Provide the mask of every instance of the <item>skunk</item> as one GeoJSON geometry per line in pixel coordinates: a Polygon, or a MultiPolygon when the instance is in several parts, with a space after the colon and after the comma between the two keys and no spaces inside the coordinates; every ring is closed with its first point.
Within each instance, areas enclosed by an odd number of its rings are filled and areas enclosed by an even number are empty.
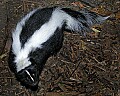
{"type": "Polygon", "coordinates": [[[27,88],[34,90],[38,88],[39,79],[39,75],[40,75],[48,58],[53,55],[57,54],[57,52],[61,49],[63,42],[64,36],[63,32],[64,30],[68,30],[71,32],[76,32],[82,34],[90,30],[90,27],[95,24],[102,22],[108,18],[109,17],[104,17],[97,14],[93,12],[87,10],[75,11],[68,8],[51,7],[49,8],[45,8],[41,9],[39,8],[34,10],[29,13],[18,22],[16,27],[12,35],[12,43],[9,55],[8,62],[10,70],[15,74],[15,76],[19,82],[27,88]]]}

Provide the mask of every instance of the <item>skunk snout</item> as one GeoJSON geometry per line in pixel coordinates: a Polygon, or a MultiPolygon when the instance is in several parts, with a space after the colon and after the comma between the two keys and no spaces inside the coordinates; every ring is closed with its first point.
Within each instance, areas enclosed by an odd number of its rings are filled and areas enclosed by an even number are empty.
{"type": "Polygon", "coordinates": [[[29,88],[36,87],[38,86],[39,80],[39,71],[35,65],[31,65],[26,68],[22,70],[17,73],[16,72],[16,77],[19,82],[24,86],[29,88]]]}

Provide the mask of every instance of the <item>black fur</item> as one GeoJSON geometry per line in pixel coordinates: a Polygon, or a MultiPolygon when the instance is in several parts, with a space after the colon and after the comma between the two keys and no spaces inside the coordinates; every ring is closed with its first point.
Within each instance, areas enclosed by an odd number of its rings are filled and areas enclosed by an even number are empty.
{"type": "Polygon", "coordinates": [[[20,38],[22,46],[23,47],[26,41],[32,36],[35,31],[41,27],[44,23],[48,22],[50,18],[55,7],[50,8],[38,9],[25,23],[25,27],[24,25],[21,33],[20,36],[20,38]]]}
{"type": "Polygon", "coordinates": [[[62,8],[63,12],[64,11],[71,16],[78,19],[79,18],[83,20],[86,20],[86,18],[82,13],[72,10],[68,8],[62,8]]]}

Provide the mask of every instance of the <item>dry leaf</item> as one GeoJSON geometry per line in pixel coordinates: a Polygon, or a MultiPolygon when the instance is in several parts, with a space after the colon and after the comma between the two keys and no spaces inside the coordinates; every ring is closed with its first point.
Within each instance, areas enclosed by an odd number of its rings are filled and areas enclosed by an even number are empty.
{"type": "Polygon", "coordinates": [[[74,3],[70,3],[75,6],[79,6],[80,8],[84,8],[85,6],[80,2],[72,2],[74,3]]]}

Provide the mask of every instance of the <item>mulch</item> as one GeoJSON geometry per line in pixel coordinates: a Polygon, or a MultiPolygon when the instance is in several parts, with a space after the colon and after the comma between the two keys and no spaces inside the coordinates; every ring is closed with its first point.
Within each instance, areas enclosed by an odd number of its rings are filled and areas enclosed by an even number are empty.
{"type": "Polygon", "coordinates": [[[4,0],[0,2],[1,7],[2,5],[2,10],[6,10],[6,12],[3,12],[3,17],[6,18],[1,24],[0,39],[0,77],[0,96],[119,96],[120,94],[120,15],[119,8],[120,0],[81,0],[77,1],[69,0],[42,0],[4,0]],[[40,76],[40,81],[38,91],[34,92],[20,85],[16,80],[13,73],[9,70],[7,60],[11,43],[11,33],[14,28],[16,24],[20,19],[23,16],[28,12],[33,9],[39,7],[43,8],[49,6],[55,6],[54,5],[71,8],[76,10],[80,10],[82,8],[87,8],[92,11],[96,12],[102,15],[109,15],[112,17],[101,25],[96,25],[92,27],[96,30],[89,33],[84,36],[80,36],[79,34],[64,32],[64,39],[63,46],[59,53],[55,56],[49,58],[41,75],[40,76]]]}

